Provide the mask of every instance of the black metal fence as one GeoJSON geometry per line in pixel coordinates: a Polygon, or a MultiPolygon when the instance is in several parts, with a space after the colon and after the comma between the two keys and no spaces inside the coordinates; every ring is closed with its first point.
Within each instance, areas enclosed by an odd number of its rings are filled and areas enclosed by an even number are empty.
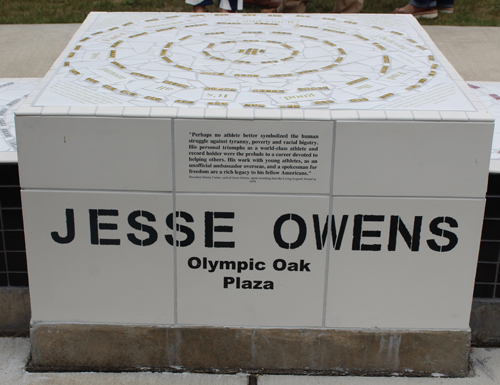
{"type": "Polygon", "coordinates": [[[28,279],[23,225],[19,179],[18,168],[17,164],[2,164],[0,167],[0,286],[28,286],[28,279]]]}
{"type": "Polygon", "coordinates": [[[500,282],[499,267],[500,245],[500,174],[489,174],[488,188],[486,196],[486,204],[481,241],[474,293],[474,297],[479,298],[500,298],[500,282]]]}

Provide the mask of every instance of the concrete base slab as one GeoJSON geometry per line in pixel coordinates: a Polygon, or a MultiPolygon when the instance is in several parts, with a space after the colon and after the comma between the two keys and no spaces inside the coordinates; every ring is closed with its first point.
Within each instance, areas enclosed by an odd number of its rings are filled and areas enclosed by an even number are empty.
{"type": "Polygon", "coordinates": [[[29,289],[26,287],[4,287],[0,289],[0,336],[28,336],[29,334],[30,314],[30,302],[29,289]]]}
{"type": "Polygon", "coordinates": [[[103,385],[107,384],[134,385],[140,384],[145,385],[167,384],[172,385],[247,385],[249,376],[243,374],[233,375],[220,375],[177,373],[65,373],[30,373],[24,370],[30,349],[29,340],[20,338],[0,338],[0,384],[19,385],[36,385],[40,384],[55,385],[103,385]]]}
{"type": "Polygon", "coordinates": [[[393,373],[408,375],[429,376],[435,373],[450,377],[462,377],[467,375],[470,338],[470,331],[389,330],[371,329],[356,330],[342,329],[287,329],[200,327],[174,327],[40,323],[32,326],[31,336],[32,352],[31,371],[128,371],[157,370],[220,373],[252,373],[337,375],[356,374],[389,375],[393,373]]]}
{"type": "Polygon", "coordinates": [[[470,324],[472,332],[471,335],[472,343],[476,346],[500,346],[500,299],[479,299],[477,298],[473,301],[470,324]]]}

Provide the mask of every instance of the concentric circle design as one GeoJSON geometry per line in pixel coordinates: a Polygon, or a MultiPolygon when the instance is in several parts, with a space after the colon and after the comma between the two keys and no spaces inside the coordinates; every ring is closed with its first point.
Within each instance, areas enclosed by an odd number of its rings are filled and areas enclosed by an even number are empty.
{"type": "Polygon", "coordinates": [[[157,17],[131,21],[105,28],[90,28],[74,47],[54,77],[65,91],[53,91],[61,97],[69,98],[77,104],[85,104],[99,93],[100,105],[155,105],[197,107],[308,108],[339,108],[347,104],[361,103],[373,108],[413,92],[418,92],[432,84],[438,84],[440,75],[446,75],[423,40],[405,18],[389,15],[374,18],[369,15],[344,16],[320,15],[261,14],[157,14],[157,17]],[[85,88],[79,97],[69,97],[73,86],[75,94],[85,88]]]}

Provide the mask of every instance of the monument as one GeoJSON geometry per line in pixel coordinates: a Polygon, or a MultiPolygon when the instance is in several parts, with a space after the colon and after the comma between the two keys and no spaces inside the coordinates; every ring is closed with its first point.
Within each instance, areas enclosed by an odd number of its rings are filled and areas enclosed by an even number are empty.
{"type": "Polygon", "coordinates": [[[467,372],[470,335],[469,320],[493,130],[493,119],[414,19],[403,15],[91,13],[39,86],[17,111],[16,122],[32,309],[32,366],[36,369],[134,370],[138,368],[224,372],[341,374],[354,373],[464,376],[467,372]]]}

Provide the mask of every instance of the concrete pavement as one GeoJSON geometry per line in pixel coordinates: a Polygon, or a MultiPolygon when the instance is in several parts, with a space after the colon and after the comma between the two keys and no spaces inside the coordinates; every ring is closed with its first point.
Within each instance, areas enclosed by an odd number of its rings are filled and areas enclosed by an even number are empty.
{"type": "MultiPolygon", "coordinates": [[[[29,339],[15,338],[0,338],[0,384],[5,385],[136,385],[154,385],[158,384],[181,385],[241,385],[252,384],[246,374],[226,375],[204,374],[194,373],[153,373],[149,372],[135,373],[96,373],[92,372],[74,373],[30,373],[25,370],[30,348],[29,339]]],[[[500,349],[482,349],[473,349],[471,356],[471,374],[468,378],[412,377],[397,377],[307,376],[263,375],[257,377],[257,385],[405,385],[492,385],[500,383],[500,349]]]]}

